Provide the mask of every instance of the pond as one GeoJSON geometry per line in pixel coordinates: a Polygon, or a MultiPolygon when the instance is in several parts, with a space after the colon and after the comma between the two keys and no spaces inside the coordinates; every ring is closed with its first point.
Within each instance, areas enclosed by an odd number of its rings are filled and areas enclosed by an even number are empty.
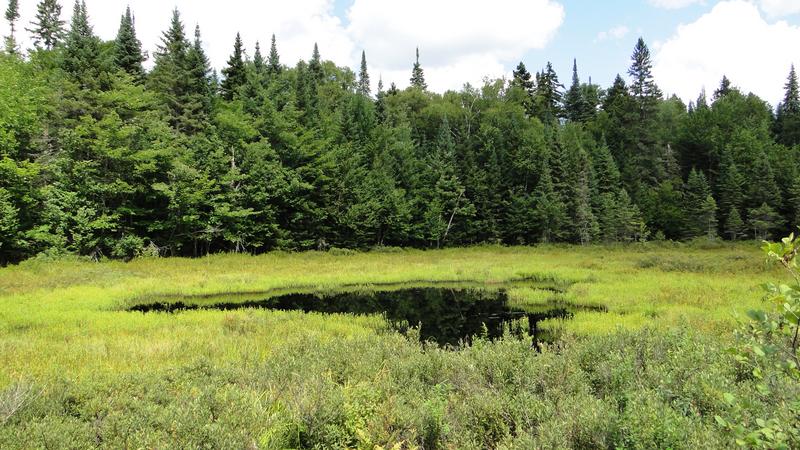
{"type": "Polygon", "coordinates": [[[255,308],[272,310],[313,312],[327,314],[382,315],[395,330],[405,332],[411,327],[419,327],[420,339],[444,345],[456,346],[482,335],[490,339],[497,339],[507,331],[518,336],[527,335],[533,336],[535,341],[547,341],[553,338],[538,327],[541,321],[553,318],[570,319],[576,310],[586,308],[560,303],[522,307],[511,305],[506,289],[436,287],[415,287],[415,288],[364,290],[333,293],[293,293],[257,299],[242,300],[229,297],[204,298],[201,304],[192,301],[197,297],[174,298],[167,301],[133,306],[129,311],[173,313],[198,309],[227,311],[240,309],[255,308]]]}

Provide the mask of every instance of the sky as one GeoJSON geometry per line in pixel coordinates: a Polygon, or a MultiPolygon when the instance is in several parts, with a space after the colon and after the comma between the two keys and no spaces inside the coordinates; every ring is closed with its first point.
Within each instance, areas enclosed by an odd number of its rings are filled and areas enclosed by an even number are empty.
{"type": "MultiPolygon", "coordinates": [[[[392,81],[401,88],[407,85],[417,46],[420,50],[420,59],[430,89],[438,92],[461,88],[466,81],[479,86],[485,78],[509,77],[520,60],[534,73],[551,60],[563,83],[569,85],[573,60],[577,59],[580,77],[608,87],[618,72],[625,77],[634,43],[642,35],[652,51],[656,81],[667,95],[676,94],[687,102],[696,99],[703,88],[712,93],[724,74],[745,92],[754,92],[774,105],[780,100],[791,63],[800,64],[800,0],[629,0],[599,1],[571,0],[228,0],[223,3],[197,0],[86,0],[91,21],[98,36],[113,40],[125,7],[129,4],[135,16],[137,33],[145,49],[153,53],[175,7],[179,9],[188,31],[200,24],[205,47],[215,68],[222,69],[231,51],[235,34],[240,31],[250,57],[258,40],[266,53],[272,33],[276,34],[281,61],[289,65],[310,57],[314,43],[318,43],[322,57],[357,70],[362,50],[366,53],[373,86],[381,77],[387,87],[392,81]]],[[[22,30],[33,17],[37,0],[19,0],[22,18],[16,29],[22,30]]],[[[72,0],[63,0],[65,21],[71,16],[72,0]]],[[[26,48],[30,46],[24,29],[18,37],[26,48]]],[[[2,20],[0,35],[8,35],[8,24],[2,20]]]]}

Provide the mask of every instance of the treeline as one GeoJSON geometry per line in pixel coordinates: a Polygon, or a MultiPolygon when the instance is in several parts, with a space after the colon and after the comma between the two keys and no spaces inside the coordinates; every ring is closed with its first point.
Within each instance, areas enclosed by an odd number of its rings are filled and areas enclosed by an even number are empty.
{"type": "Polygon", "coordinates": [[[122,17],[117,39],[105,43],[94,34],[84,2],[76,2],[70,26],[62,22],[58,0],[41,0],[35,21],[24,28],[36,45],[23,56],[15,41],[19,15],[12,0],[5,15],[13,30],[0,61],[0,264],[42,254],[73,254],[126,258],[147,252],[169,255],[199,255],[217,251],[261,252],[276,249],[323,249],[331,247],[411,246],[427,248],[480,243],[530,244],[542,242],[617,242],[704,237],[734,239],[771,237],[800,223],[800,93],[794,68],[788,77],[785,100],[775,109],[756,96],[739,91],[726,77],[710,98],[704,93],[687,106],[678,97],[665,98],[652,78],[650,51],[640,38],[625,79],[620,75],[608,89],[580,81],[576,64],[569,87],[564,86],[549,63],[534,75],[520,62],[511,80],[496,80],[439,95],[428,91],[418,53],[411,72],[411,87],[402,90],[380,83],[373,94],[364,54],[359,73],[323,60],[315,44],[311,58],[290,67],[282,63],[274,35],[267,52],[257,42],[250,57],[238,35],[225,70],[217,77],[204,53],[200,28],[188,33],[175,10],[148,73],[130,9],[122,17]]]}

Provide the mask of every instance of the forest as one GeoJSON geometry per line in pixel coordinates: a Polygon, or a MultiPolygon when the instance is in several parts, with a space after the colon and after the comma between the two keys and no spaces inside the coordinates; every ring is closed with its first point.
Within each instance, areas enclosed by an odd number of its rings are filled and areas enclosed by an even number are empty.
{"type": "Polygon", "coordinates": [[[440,94],[427,90],[421,48],[410,67],[410,87],[400,91],[391,80],[379,80],[374,92],[364,52],[358,72],[323,59],[324,48],[309,48],[310,59],[291,65],[280,57],[280,40],[246,43],[236,35],[226,67],[217,74],[206,57],[200,27],[188,31],[178,10],[164,20],[165,28],[150,71],[143,68],[147,55],[137,37],[132,10],[123,11],[116,40],[103,41],[94,33],[85,2],[75,1],[71,23],[65,24],[58,0],[41,0],[34,23],[20,24],[17,1],[11,0],[4,16],[12,25],[0,62],[0,265],[39,255],[129,259],[141,255],[196,256],[219,252],[391,247],[437,248],[485,243],[520,245],[554,242],[593,243],[704,239],[765,239],[780,235],[800,223],[800,90],[794,67],[788,68],[784,100],[776,106],[736,88],[736,80],[722,79],[717,89],[686,104],[676,96],[666,97],[653,80],[651,51],[641,37],[633,48],[630,65],[607,88],[588,82],[575,60],[571,77],[562,82],[549,62],[532,73],[521,61],[511,77],[440,94]],[[21,49],[14,34],[28,33],[36,48],[21,49]]]}

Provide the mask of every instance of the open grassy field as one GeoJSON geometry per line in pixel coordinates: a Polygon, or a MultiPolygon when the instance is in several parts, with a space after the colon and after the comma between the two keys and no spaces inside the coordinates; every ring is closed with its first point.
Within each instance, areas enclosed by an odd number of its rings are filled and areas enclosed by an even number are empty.
{"type": "Polygon", "coordinates": [[[714,422],[714,414],[727,414],[721,392],[736,392],[753,397],[752,416],[789,414],[756,395],[756,387],[736,376],[737,368],[722,352],[731,341],[736,314],[761,305],[759,284],[784,277],[778,269],[766,266],[756,243],[701,248],[689,246],[477,248],[430,251],[272,253],[263,256],[221,255],[198,259],[141,259],[130,262],[34,261],[0,271],[0,447],[220,448],[355,447],[361,448],[638,447],[725,447],[732,442],[714,422]],[[311,289],[329,290],[354,285],[454,282],[497,283],[524,278],[569,287],[560,294],[524,286],[509,289],[511,301],[523,305],[553,300],[605,307],[607,312],[579,311],[572,320],[547,322],[546,327],[564,331],[564,340],[539,353],[527,341],[511,338],[498,342],[480,341],[458,352],[421,344],[388,329],[382,318],[256,310],[220,311],[198,310],[178,314],[126,312],[126,308],[162,295],[190,295],[311,289]]]}

